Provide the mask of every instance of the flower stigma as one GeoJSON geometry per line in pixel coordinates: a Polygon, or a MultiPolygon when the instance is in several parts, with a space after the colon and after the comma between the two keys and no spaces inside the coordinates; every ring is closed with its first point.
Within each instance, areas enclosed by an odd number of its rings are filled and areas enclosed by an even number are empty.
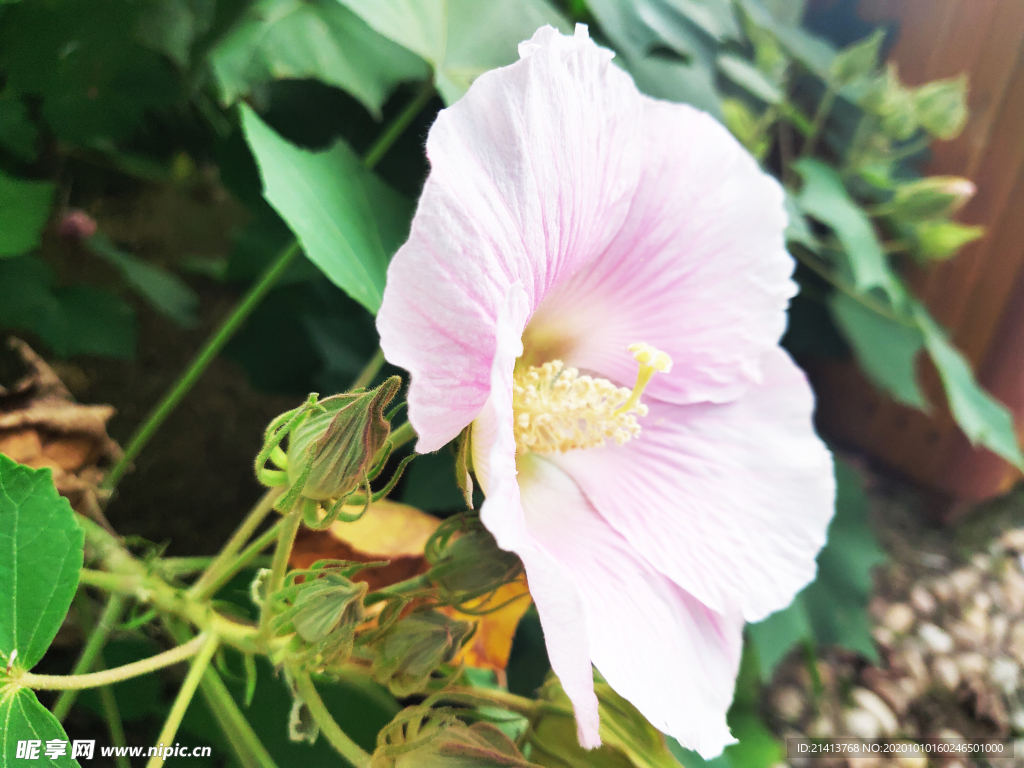
{"type": "Polygon", "coordinates": [[[548,361],[539,366],[517,367],[513,379],[513,404],[515,437],[517,454],[532,452],[543,454],[604,446],[609,438],[619,445],[639,436],[641,429],[637,419],[647,415],[649,409],[639,401],[642,394],[655,372],[669,372],[672,362],[668,355],[645,343],[635,343],[628,348],[640,365],[633,390],[617,386],[607,379],[581,375],[577,369],[567,366],[560,360],[548,361]]]}

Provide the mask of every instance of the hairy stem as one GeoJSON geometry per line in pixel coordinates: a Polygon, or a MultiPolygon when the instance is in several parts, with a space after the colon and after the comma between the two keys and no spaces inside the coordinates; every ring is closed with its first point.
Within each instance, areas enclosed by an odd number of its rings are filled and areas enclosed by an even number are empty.
{"type": "MultiPolygon", "coordinates": [[[[285,521],[281,519],[269,528],[240,553],[234,560],[226,565],[217,576],[215,580],[211,581],[202,591],[195,595],[196,599],[204,600],[213,596],[222,588],[241,570],[252,563],[258,555],[276,540],[285,521]]],[[[264,562],[269,558],[263,558],[264,562]]]]}
{"type": "Polygon", "coordinates": [[[203,633],[187,643],[146,659],[102,671],[77,675],[44,675],[25,672],[14,676],[15,682],[21,686],[38,690],[59,690],[93,688],[107,685],[147,674],[190,658],[200,651],[210,636],[203,633]]]}
{"type": "MultiPolygon", "coordinates": [[[[177,695],[162,729],[157,739],[157,745],[171,747],[183,718],[219,644],[219,638],[214,634],[209,635],[201,634],[191,642],[200,641],[200,650],[190,665],[190,669],[177,695]]],[[[147,768],[159,768],[163,765],[165,758],[163,754],[158,754],[151,757],[147,763],[147,768]]]]}
{"type": "MultiPolygon", "coordinates": [[[[127,600],[124,596],[115,593],[111,595],[101,615],[93,629],[72,671],[71,675],[79,675],[89,672],[94,666],[110,634],[120,620],[127,600]]],[[[78,689],[66,689],[59,695],[52,709],[52,713],[59,722],[63,722],[73,705],[78,695],[78,689]]]]}
{"type": "Polygon", "coordinates": [[[291,670],[293,675],[298,692],[323,734],[335,749],[341,755],[357,768],[369,768],[371,756],[355,743],[341,728],[327,709],[319,695],[308,673],[295,670],[291,670]]]}
{"type": "Polygon", "coordinates": [[[417,437],[415,430],[412,427],[411,423],[406,422],[393,431],[389,438],[392,444],[392,450],[395,450],[411,440],[417,437]]]}
{"type": "Polygon", "coordinates": [[[363,162],[366,167],[372,169],[386,154],[391,147],[430,100],[434,96],[435,90],[432,83],[428,81],[422,84],[416,94],[410,102],[377,139],[364,156],[363,162]]]}
{"type": "Polygon", "coordinates": [[[204,597],[216,592],[209,588],[220,579],[221,573],[231,567],[233,558],[249,540],[259,526],[271,512],[276,501],[284,491],[284,488],[275,488],[267,491],[252,509],[220,552],[206,570],[187,592],[190,597],[204,597]]]}
{"type": "Polygon", "coordinates": [[[153,409],[131,437],[123,455],[104,479],[102,487],[108,490],[114,489],[133,462],[166,419],[191,389],[225,345],[241,326],[299,253],[301,249],[298,243],[294,241],[279,254],[206,342],[176,382],[153,409]]]}
{"type": "Polygon", "coordinates": [[[281,588],[284,582],[293,545],[302,520],[302,507],[300,503],[296,503],[290,512],[285,515],[278,531],[277,543],[272,562],[270,575],[266,583],[266,598],[261,615],[260,633],[263,638],[267,637],[273,612],[270,597],[281,588]]]}
{"type": "MultiPolygon", "coordinates": [[[[113,690],[110,686],[103,686],[98,691],[104,718],[107,724],[112,747],[126,747],[126,740],[122,721],[113,690]]],[[[119,755],[115,753],[114,760],[117,768],[131,768],[131,763],[126,755],[119,755]]]]}

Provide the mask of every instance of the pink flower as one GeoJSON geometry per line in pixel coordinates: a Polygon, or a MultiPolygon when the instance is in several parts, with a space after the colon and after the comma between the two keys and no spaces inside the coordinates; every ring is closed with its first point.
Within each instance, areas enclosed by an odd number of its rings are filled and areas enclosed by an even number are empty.
{"type": "Polygon", "coordinates": [[[706,756],[715,755],[732,740],[725,720],[737,672],[744,625],[784,607],[815,575],[815,556],[823,543],[835,496],[830,455],[812,430],[813,397],[803,375],[778,344],[786,322],[793,264],[785,249],[783,193],[720,124],[692,107],[645,98],[580,25],[572,38],[545,26],[520,47],[520,62],[481,75],[463,99],[438,115],[426,147],[432,165],[408,239],[390,266],[378,327],[386,357],[410,372],[409,413],[421,452],[436,451],[472,423],[472,460],[486,499],[480,515],[501,546],[521,556],[543,626],[551,664],[574,705],[581,745],[601,744],[591,664],[655,726],[706,756]]]}

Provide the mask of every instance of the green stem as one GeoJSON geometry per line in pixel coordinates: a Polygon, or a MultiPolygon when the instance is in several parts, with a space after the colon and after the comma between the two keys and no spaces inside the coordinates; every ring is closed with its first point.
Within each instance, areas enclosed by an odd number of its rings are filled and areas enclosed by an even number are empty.
{"type": "Polygon", "coordinates": [[[836,91],[829,87],[819,103],[813,121],[810,133],[807,138],[801,150],[800,157],[802,158],[811,156],[815,150],[817,142],[837,96],[836,91]]]}
{"type": "Polygon", "coordinates": [[[435,92],[433,85],[429,80],[422,84],[414,97],[404,109],[391,123],[364,155],[363,162],[366,167],[372,169],[383,158],[394,143],[431,99],[435,92]]]}
{"type": "Polygon", "coordinates": [[[372,382],[383,366],[384,360],[383,352],[379,347],[372,357],[351,385],[350,390],[358,390],[366,387],[372,382]]]}
{"type": "MultiPolygon", "coordinates": [[[[243,768],[277,768],[274,760],[263,745],[216,670],[212,666],[207,668],[200,683],[200,689],[209,708],[235,752],[243,768]]],[[[189,631],[184,627],[165,620],[165,626],[178,643],[189,640],[189,631]]]]}
{"type": "Polygon", "coordinates": [[[237,573],[248,565],[264,550],[276,540],[284,523],[283,519],[278,521],[239,554],[237,558],[218,574],[217,578],[210,583],[194,597],[200,599],[208,599],[221,590],[237,573]]]}
{"type": "Polygon", "coordinates": [[[297,503],[283,518],[282,523],[278,531],[277,543],[272,562],[270,574],[266,583],[266,599],[261,613],[260,628],[260,634],[263,638],[267,637],[273,612],[270,597],[280,589],[284,582],[293,545],[302,520],[302,508],[301,503],[297,503]]]}
{"type": "Polygon", "coordinates": [[[186,576],[200,572],[208,568],[215,558],[206,556],[204,557],[175,557],[161,558],[154,563],[154,568],[162,575],[169,578],[174,578],[186,576]]]}
{"type": "MultiPolygon", "coordinates": [[[[126,739],[120,714],[114,693],[112,688],[108,686],[103,686],[98,691],[104,718],[107,724],[112,747],[126,747],[126,739]]],[[[114,758],[117,768],[131,768],[130,761],[126,755],[119,755],[115,753],[114,758]]]]}
{"type": "Polygon", "coordinates": [[[209,635],[201,634],[189,642],[149,658],[103,671],[77,675],[44,675],[25,672],[14,676],[15,683],[23,687],[39,690],[59,690],[93,688],[107,685],[147,674],[185,660],[197,654],[208,640],[209,635]]]}
{"type": "Polygon", "coordinates": [[[122,457],[109,472],[102,485],[105,490],[113,490],[139,454],[165,420],[190,390],[219,352],[245,321],[301,250],[299,243],[292,241],[275,259],[204,345],[177,381],[154,408],[130,439],[122,457]]]}
{"type": "MultiPolygon", "coordinates": [[[[183,718],[219,644],[219,638],[214,634],[209,635],[200,635],[190,642],[201,641],[201,648],[193,661],[179,691],[157,740],[157,746],[173,747],[176,734],[183,718]]],[[[165,759],[161,753],[151,757],[147,764],[147,768],[161,768],[165,759]]]]}
{"type": "Polygon", "coordinates": [[[273,509],[273,505],[283,492],[285,488],[274,488],[266,492],[252,509],[235,532],[203,574],[193,584],[187,593],[191,598],[214,593],[208,588],[219,580],[221,573],[231,567],[233,558],[249,540],[259,526],[273,509]]]}
{"type": "Polygon", "coordinates": [[[392,444],[392,450],[395,450],[401,446],[415,438],[417,435],[410,422],[406,422],[393,431],[389,438],[392,444]]]}
{"type": "Polygon", "coordinates": [[[371,756],[356,744],[339,726],[322,701],[308,673],[296,670],[291,670],[293,675],[298,692],[322,732],[337,752],[357,768],[370,768],[371,756]]]}
{"type": "MultiPolygon", "coordinates": [[[[120,620],[127,600],[124,596],[115,593],[111,595],[100,617],[94,627],[72,671],[71,675],[80,675],[89,671],[94,665],[112,631],[120,620]]],[[[69,689],[63,691],[58,697],[52,709],[52,713],[59,722],[63,722],[77,698],[78,689],[69,689]]]]}

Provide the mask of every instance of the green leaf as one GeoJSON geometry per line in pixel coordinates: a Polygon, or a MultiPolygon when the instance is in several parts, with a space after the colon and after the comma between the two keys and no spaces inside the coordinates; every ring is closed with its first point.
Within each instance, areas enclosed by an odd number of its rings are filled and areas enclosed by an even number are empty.
{"type": "Polygon", "coordinates": [[[13,665],[30,670],[43,656],[63,622],[78,585],[79,573],[83,563],[84,534],[75,519],[69,503],[56,492],[50,469],[36,470],[20,465],[0,454],[0,651],[9,661],[13,652],[18,652],[13,665]]]}
{"type": "Polygon", "coordinates": [[[29,162],[34,161],[38,154],[36,150],[37,128],[29,119],[27,110],[23,100],[8,88],[0,97],[0,144],[19,159],[29,162]]]}
{"type": "Polygon", "coordinates": [[[481,2],[477,0],[337,0],[357,14],[379,33],[421,57],[433,67],[435,84],[445,103],[451,104],[463,95],[474,79],[485,71],[518,61],[518,44],[532,36],[536,29],[548,23],[567,32],[569,24],[546,0],[505,0],[501,2],[481,2]]]}
{"type": "Polygon", "coordinates": [[[879,287],[892,298],[901,296],[902,292],[888,265],[884,250],[869,217],[848,194],[837,171],[823,162],[805,157],[791,166],[802,176],[804,183],[795,200],[805,213],[832,228],[841,243],[846,254],[856,287],[860,291],[866,292],[879,287]]]}
{"type": "Polygon", "coordinates": [[[0,258],[22,254],[38,246],[40,242],[40,235],[48,219],[54,193],[54,185],[48,182],[24,181],[9,176],[0,171],[0,258]]]}
{"type": "Polygon", "coordinates": [[[137,22],[137,39],[146,46],[165,54],[181,68],[189,66],[192,46],[196,40],[210,30],[215,19],[216,0],[150,0],[143,8],[137,22]]]}
{"type": "Polygon", "coordinates": [[[194,327],[198,321],[196,314],[199,304],[199,299],[195,292],[178,277],[163,269],[145,262],[131,254],[121,251],[104,235],[98,234],[90,238],[87,244],[92,251],[120,271],[126,282],[158,311],[184,328],[194,327]]]}
{"type": "Polygon", "coordinates": [[[836,55],[835,49],[825,41],[805,31],[797,24],[790,24],[783,22],[767,11],[763,3],[758,0],[740,0],[740,4],[752,24],[772,35],[789,54],[811,72],[826,81],[830,80],[832,63],[836,55]]]}
{"type": "Polygon", "coordinates": [[[818,253],[821,248],[821,243],[813,232],[806,218],[791,193],[787,190],[785,198],[785,204],[788,220],[785,236],[787,242],[797,243],[814,253],[818,253]]]}
{"type": "Polygon", "coordinates": [[[761,675],[768,680],[777,665],[796,644],[810,641],[820,646],[834,644],[853,650],[872,660],[877,658],[867,614],[867,605],[872,589],[872,569],[886,559],[869,526],[867,501],[858,474],[847,464],[837,458],[835,465],[837,488],[836,511],[828,531],[827,543],[818,556],[817,578],[798,595],[790,606],[747,628],[748,636],[758,658],[761,675]]]}
{"type": "Polygon", "coordinates": [[[829,298],[829,307],[833,317],[844,336],[854,349],[859,363],[872,382],[892,395],[897,401],[922,410],[928,410],[928,403],[917,382],[915,363],[918,354],[923,348],[924,339],[919,329],[912,324],[902,323],[880,314],[842,292],[837,292],[829,298]]]}
{"type": "Polygon", "coordinates": [[[134,313],[130,305],[105,290],[89,286],[53,287],[54,275],[49,266],[34,256],[0,260],[0,326],[35,333],[48,345],[59,358],[79,354],[92,354],[127,359],[134,357],[135,343],[134,313]]]}
{"type": "Polygon", "coordinates": [[[951,411],[957,423],[973,444],[981,444],[1020,469],[1024,469],[1024,461],[1011,412],[979,386],[966,359],[949,341],[946,333],[919,302],[913,302],[912,312],[924,336],[924,344],[940,375],[951,411]]]}
{"type": "Polygon", "coordinates": [[[873,73],[878,68],[878,61],[881,45],[885,37],[885,32],[884,28],[879,28],[870,36],[853,44],[839,52],[834,59],[831,66],[832,81],[839,85],[843,85],[854,80],[865,77],[873,73]]]}
{"type": "Polygon", "coordinates": [[[759,70],[745,59],[731,54],[723,54],[717,60],[718,66],[729,79],[766,103],[774,105],[782,102],[784,98],[783,92],[759,70]]]}
{"type": "Polygon", "coordinates": [[[258,0],[210,54],[210,61],[225,104],[232,103],[258,85],[275,79],[294,78],[314,78],[352,93],[375,117],[380,118],[382,104],[401,81],[426,79],[430,70],[422,59],[374,31],[367,23],[338,0],[258,0]]]}
{"type": "MultiPolygon", "coordinates": [[[[531,755],[531,761],[544,767],[561,768],[567,765],[589,768],[679,768],[679,763],[669,749],[664,736],[656,729],[630,704],[605,683],[597,682],[595,688],[599,703],[601,747],[588,752],[579,745],[574,717],[570,714],[546,713],[534,724],[530,740],[538,746],[531,755]]],[[[541,698],[569,708],[570,702],[554,675],[550,675],[540,693],[541,698]]]]}
{"type": "Polygon", "coordinates": [[[56,718],[38,702],[34,692],[28,689],[10,686],[0,688],[0,722],[3,726],[0,730],[0,767],[11,768],[21,765],[41,766],[46,765],[62,768],[79,768],[78,761],[70,757],[72,748],[69,738],[56,718]],[[65,754],[54,759],[46,757],[46,743],[53,740],[67,742],[65,754]],[[18,755],[19,742],[39,742],[36,758],[30,760],[18,755]]]}
{"type": "Polygon", "coordinates": [[[266,198],[293,230],[307,255],[329,279],[375,315],[380,305],[388,260],[404,238],[404,229],[411,217],[412,205],[364,167],[346,143],[340,141],[329,151],[317,153],[304,150],[289,143],[268,126],[246,105],[241,105],[243,129],[260,169],[266,198]]]}

